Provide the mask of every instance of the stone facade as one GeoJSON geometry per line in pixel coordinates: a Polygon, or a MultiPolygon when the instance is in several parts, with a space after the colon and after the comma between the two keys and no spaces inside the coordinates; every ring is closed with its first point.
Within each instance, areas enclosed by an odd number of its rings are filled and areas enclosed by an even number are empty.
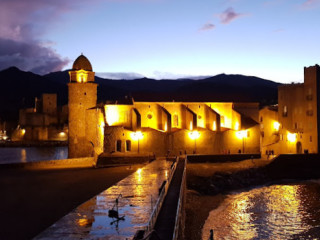
{"type": "Polygon", "coordinates": [[[278,107],[268,107],[260,111],[261,141],[262,153],[266,153],[271,150],[276,154],[287,153],[319,153],[319,121],[318,117],[319,109],[319,97],[320,71],[320,67],[316,65],[304,69],[304,83],[300,84],[287,84],[278,87],[278,107]],[[275,123],[278,127],[278,129],[275,128],[275,123]]]}
{"type": "Polygon", "coordinates": [[[60,108],[57,107],[57,94],[43,94],[40,99],[36,98],[35,101],[35,107],[33,108],[21,109],[19,112],[19,126],[12,135],[12,140],[47,141],[45,140],[66,141],[67,139],[67,105],[60,108]]]}
{"type": "MultiPolygon", "coordinates": [[[[253,153],[260,153],[260,148],[259,139],[260,135],[259,126],[256,122],[245,130],[241,126],[241,114],[233,109],[234,103],[181,102],[133,102],[132,104],[124,105],[106,103],[105,108],[106,124],[104,149],[105,153],[129,154],[133,153],[154,154],[158,156],[189,154],[212,154],[253,153]],[[136,124],[131,120],[136,118],[137,114],[141,119],[141,124],[136,124]],[[242,131],[246,131],[246,135],[239,138],[238,133],[242,131]],[[138,140],[134,137],[137,131],[142,135],[138,140]],[[195,131],[197,136],[193,137],[195,131]]],[[[255,115],[258,119],[258,104],[255,104],[255,115]]],[[[245,102],[242,107],[245,108],[245,102]]],[[[251,104],[251,113],[253,108],[251,104]]]]}

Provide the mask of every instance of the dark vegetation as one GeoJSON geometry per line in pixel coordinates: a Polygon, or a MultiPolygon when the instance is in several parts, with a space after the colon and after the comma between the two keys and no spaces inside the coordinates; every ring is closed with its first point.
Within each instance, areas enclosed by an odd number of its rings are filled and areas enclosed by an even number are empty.
{"type": "MultiPolygon", "coordinates": [[[[98,90],[98,101],[119,100],[132,97],[137,101],[216,101],[220,102],[224,101],[245,102],[258,102],[262,105],[273,104],[277,102],[277,88],[279,84],[271,81],[249,76],[222,74],[200,80],[183,79],[171,80],[157,80],[145,78],[130,80],[113,80],[96,77],[96,81],[99,85],[98,90]]],[[[30,107],[34,106],[34,97],[40,97],[42,93],[58,93],[58,105],[62,105],[67,103],[68,95],[67,84],[69,80],[69,76],[68,71],[56,72],[42,76],[29,72],[22,71],[15,67],[11,67],[0,72],[1,93],[0,98],[1,103],[0,108],[0,120],[11,121],[16,121],[18,118],[18,110],[22,108],[30,107]]]]}

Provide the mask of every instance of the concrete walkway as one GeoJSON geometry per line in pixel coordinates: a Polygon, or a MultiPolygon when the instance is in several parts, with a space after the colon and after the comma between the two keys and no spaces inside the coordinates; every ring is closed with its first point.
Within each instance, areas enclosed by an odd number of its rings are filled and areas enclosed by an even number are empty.
{"type": "Polygon", "coordinates": [[[170,185],[165,199],[158,217],[154,228],[155,232],[152,235],[150,239],[153,240],[171,240],[173,237],[177,210],[180,191],[182,181],[184,166],[185,168],[185,161],[181,159],[178,163],[175,173],[173,177],[170,185]]]}
{"type": "Polygon", "coordinates": [[[164,159],[159,159],[142,168],[113,186],[81,205],[40,234],[34,239],[127,239],[132,239],[137,230],[144,229],[147,224],[153,208],[159,193],[159,188],[164,181],[168,179],[171,169],[172,162],[169,162],[164,159]],[[108,216],[110,209],[118,210],[119,219],[108,216]],[[116,199],[118,199],[118,208],[116,205],[116,199]]]}

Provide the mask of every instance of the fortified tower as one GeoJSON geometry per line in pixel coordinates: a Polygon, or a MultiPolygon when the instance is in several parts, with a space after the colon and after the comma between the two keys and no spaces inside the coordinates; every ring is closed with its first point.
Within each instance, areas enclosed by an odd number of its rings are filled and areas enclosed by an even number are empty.
{"type": "Polygon", "coordinates": [[[68,157],[71,158],[88,157],[93,156],[93,145],[90,141],[86,136],[88,126],[87,119],[87,110],[96,106],[97,96],[97,88],[98,84],[94,83],[94,78],[95,74],[92,70],[91,62],[82,54],[75,60],[72,70],[68,72],[70,76],[70,81],[68,84],[68,97],[69,119],[69,136],[68,157]]]}

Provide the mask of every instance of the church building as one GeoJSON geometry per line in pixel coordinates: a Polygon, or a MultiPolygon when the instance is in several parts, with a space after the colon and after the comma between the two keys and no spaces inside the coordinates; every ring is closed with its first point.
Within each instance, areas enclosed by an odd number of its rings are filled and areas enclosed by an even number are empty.
{"type": "Polygon", "coordinates": [[[69,158],[98,156],[102,153],[112,155],[152,154],[158,156],[189,154],[219,154],[260,153],[259,103],[210,102],[136,102],[132,98],[125,102],[101,103],[97,104],[97,90],[98,84],[94,82],[94,73],[90,62],[85,56],[81,55],[75,61],[72,69],[69,73],[71,79],[68,84],[69,94],[69,158]]]}

